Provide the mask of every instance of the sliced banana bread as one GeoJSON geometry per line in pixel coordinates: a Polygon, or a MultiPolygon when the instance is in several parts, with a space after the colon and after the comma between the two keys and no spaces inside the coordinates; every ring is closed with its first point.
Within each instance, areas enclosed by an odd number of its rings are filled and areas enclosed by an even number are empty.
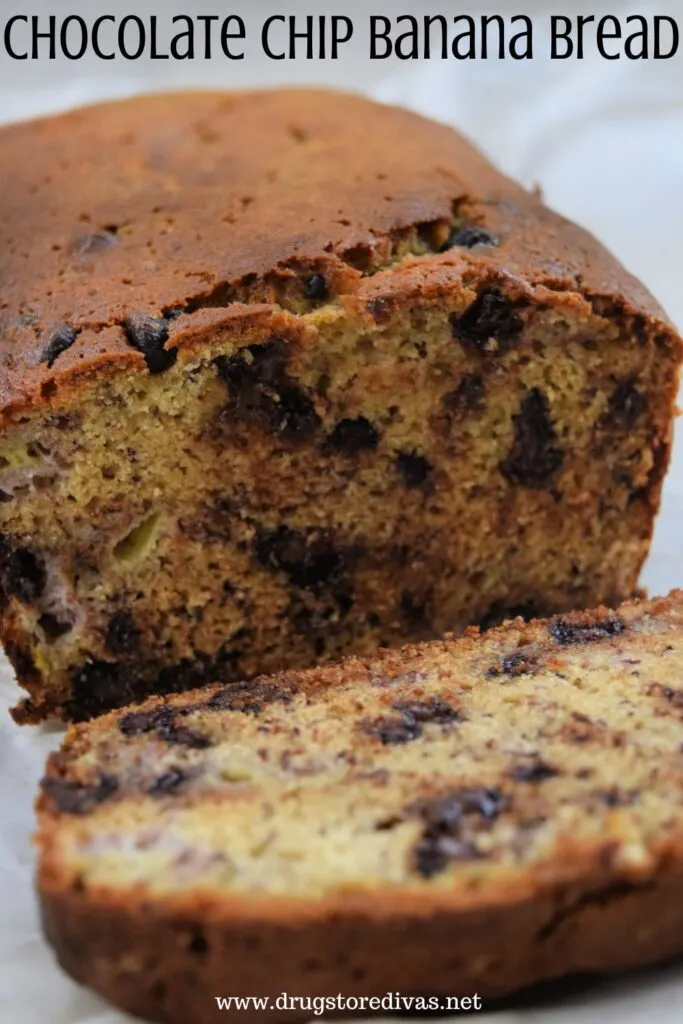
{"type": "Polygon", "coordinates": [[[350,659],[336,666],[207,688],[163,699],[71,727],[62,751],[51,757],[39,802],[39,889],[46,934],[66,971],[130,1012],[173,1024],[231,1019],[216,1007],[215,996],[251,995],[273,999],[270,1012],[234,1011],[234,1019],[305,1017],[306,1012],[275,1007],[277,996],[382,996],[388,991],[494,996],[572,972],[610,972],[683,953],[683,590],[667,598],[525,624],[520,618],[487,633],[381,653],[375,660],[350,659]]]}
{"type": "Polygon", "coordinates": [[[562,220],[497,172],[453,131],[405,112],[329,92],[287,91],[238,95],[184,95],[137,99],[2,129],[0,364],[0,634],[29,700],[16,713],[25,722],[53,713],[81,719],[146,695],[306,665],[442,634],[521,612],[539,615],[631,597],[648,546],[669,451],[681,342],[652,298],[586,233],[562,220]]]}

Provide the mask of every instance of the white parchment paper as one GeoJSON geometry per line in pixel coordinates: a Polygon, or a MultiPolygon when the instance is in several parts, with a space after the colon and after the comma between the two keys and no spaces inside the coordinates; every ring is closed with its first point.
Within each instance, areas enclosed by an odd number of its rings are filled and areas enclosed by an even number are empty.
{"type": "MultiPolygon", "coordinates": [[[[552,63],[539,56],[532,62],[455,64],[438,62],[396,70],[383,77],[355,57],[347,81],[383,99],[402,103],[461,128],[481,145],[502,168],[528,185],[541,183],[547,202],[595,232],[655,293],[678,324],[683,326],[683,56],[677,61],[643,65],[595,61],[552,63]]],[[[58,745],[62,733],[56,728],[20,729],[12,725],[6,710],[18,697],[10,668],[2,658],[0,670],[0,1019],[8,1024],[120,1024],[127,1019],[61,975],[40,935],[32,889],[33,857],[29,839],[33,828],[32,802],[47,753],[58,745]]],[[[683,968],[671,967],[621,979],[558,1001],[495,1014],[498,1024],[547,1022],[551,1024],[631,1024],[648,1020],[663,1024],[679,1024],[683,1019],[683,968]]],[[[65,77],[41,64],[31,81],[16,88],[0,76],[0,120],[12,120],[109,96],[174,85],[180,88],[182,80],[160,81],[152,68],[111,77],[65,77]]],[[[642,580],[652,593],[664,593],[683,582],[683,442],[679,436],[651,555],[642,580]]],[[[224,85],[228,83],[206,72],[201,84],[224,85]]],[[[134,9],[165,7],[144,1],[134,9]]],[[[59,5],[43,4],[50,11],[59,5]]]]}

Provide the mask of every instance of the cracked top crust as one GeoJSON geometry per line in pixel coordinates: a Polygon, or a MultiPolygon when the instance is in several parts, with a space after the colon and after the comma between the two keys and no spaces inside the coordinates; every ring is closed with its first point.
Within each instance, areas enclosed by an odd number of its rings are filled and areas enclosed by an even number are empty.
{"type": "Polygon", "coordinates": [[[144,350],[130,325],[155,318],[182,319],[183,332],[208,307],[226,308],[248,317],[257,303],[298,314],[359,290],[364,275],[389,266],[394,292],[404,271],[415,279],[415,260],[402,262],[406,253],[419,258],[427,275],[442,263],[461,274],[466,267],[516,277],[523,286],[611,299],[628,313],[668,322],[652,297],[590,235],[545,208],[538,199],[501,175],[456,132],[406,111],[331,92],[296,90],[234,94],[184,94],[145,97],[82,110],[2,129],[3,190],[0,199],[0,262],[3,291],[0,307],[0,409],[6,414],[51,398],[56,379],[115,363],[145,368],[144,350]],[[497,244],[485,244],[487,231],[497,244]]]}

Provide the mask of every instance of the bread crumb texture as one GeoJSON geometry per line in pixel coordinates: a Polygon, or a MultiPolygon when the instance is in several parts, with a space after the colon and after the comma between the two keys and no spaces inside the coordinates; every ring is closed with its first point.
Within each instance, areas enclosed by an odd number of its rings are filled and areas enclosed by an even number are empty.
{"type": "Polygon", "coordinates": [[[632,594],[648,546],[668,457],[682,344],[654,300],[586,233],[562,220],[497,172],[454,132],[403,111],[332,93],[288,91],[232,95],[197,94],[138,99],[2,129],[5,172],[0,207],[3,295],[0,310],[0,630],[27,700],[15,711],[18,721],[33,721],[52,714],[79,720],[148,695],[319,663],[500,620],[617,602],[632,594]]]}
{"type": "Polygon", "coordinates": [[[166,1021],[214,1021],[216,992],[384,994],[387,990],[473,993],[489,998],[566,973],[609,971],[665,958],[682,951],[681,724],[683,705],[683,591],[662,599],[527,623],[518,618],[484,634],[414,646],[324,668],[260,678],[251,685],[222,684],[138,705],[71,728],[61,751],[50,758],[39,804],[39,885],[47,934],[67,971],[130,1011],[166,1021]]]}

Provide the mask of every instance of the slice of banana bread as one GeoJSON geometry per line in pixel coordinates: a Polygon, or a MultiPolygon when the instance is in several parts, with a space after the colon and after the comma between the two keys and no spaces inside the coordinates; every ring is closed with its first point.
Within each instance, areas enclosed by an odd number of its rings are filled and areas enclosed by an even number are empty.
{"type": "MultiPolygon", "coordinates": [[[[525,624],[520,618],[487,633],[384,652],[374,660],[350,659],[336,666],[216,686],[144,704],[71,727],[62,751],[51,757],[39,802],[39,888],[46,933],[66,971],[128,1011],[172,1024],[226,1020],[215,1004],[218,995],[379,996],[389,991],[496,996],[572,972],[610,972],[683,953],[683,590],[667,598],[525,624]]],[[[272,1017],[306,1017],[302,1008],[289,1014],[273,1008],[272,1017]]]]}
{"type": "Polygon", "coordinates": [[[361,99],[320,91],[140,98],[2,130],[0,233],[3,273],[0,331],[0,572],[3,642],[29,698],[16,717],[31,721],[51,713],[79,719],[147,695],[290,668],[487,623],[521,611],[536,615],[618,601],[631,595],[648,545],[669,451],[681,342],[651,297],[590,237],[545,209],[536,198],[502,177],[450,129],[361,99]]]}

